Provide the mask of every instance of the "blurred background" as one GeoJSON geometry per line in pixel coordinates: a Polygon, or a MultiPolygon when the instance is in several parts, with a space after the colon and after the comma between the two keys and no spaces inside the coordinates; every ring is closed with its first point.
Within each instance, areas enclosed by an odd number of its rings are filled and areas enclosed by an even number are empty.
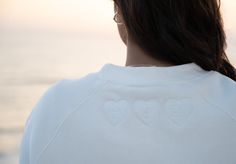
{"type": "MultiPolygon", "coordinates": [[[[116,25],[113,20],[113,0],[12,0],[0,0],[0,164],[14,164],[18,163],[18,156],[20,144],[26,120],[30,112],[41,96],[47,89],[51,85],[57,81],[64,78],[79,78],[91,72],[97,71],[106,63],[112,63],[125,66],[126,52],[126,48],[120,40],[116,25]]],[[[236,66],[236,14],[234,11],[236,4],[236,0],[222,0],[222,12],[224,19],[228,45],[227,49],[227,53],[234,66],[236,66]]]]}

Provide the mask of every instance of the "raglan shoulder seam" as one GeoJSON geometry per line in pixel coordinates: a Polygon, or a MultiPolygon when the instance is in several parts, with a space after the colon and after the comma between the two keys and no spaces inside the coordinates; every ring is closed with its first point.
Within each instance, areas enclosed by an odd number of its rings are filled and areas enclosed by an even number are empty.
{"type": "MultiPolygon", "coordinates": [[[[100,84],[96,85],[87,92],[89,93],[85,95],[76,106],[72,107],[73,109],[72,111],[65,116],[59,124],[57,128],[53,133],[52,136],[42,150],[40,151],[38,155],[35,159],[33,163],[36,164],[39,159],[41,158],[42,154],[46,151],[49,146],[57,136],[60,131],[61,128],[71,115],[79,109],[79,107],[91,97],[91,95],[95,95],[97,93],[103,88],[107,85],[107,81],[104,81],[97,77],[99,76],[95,75],[97,81],[95,83],[97,82],[98,84],[100,81],[100,84]]],[[[67,80],[68,79],[64,79],[60,80],[60,83],[66,82],[67,80]]],[[[54,91],[54,97],[53,95],[54,102],[55,104],[55,95],[56,93],[54,91]]]]}
{"type": "Polygon", "coordinates": [[[213,106],[221,112],[225,113],[233,122],[235,122],[236,125],[236,118],[233,117],[230,113],[225,110],[220,106],[217,104],[212,102],[204,96],[202,94],[201,96],[205,102],[212,106],[213,106]]]}
{"type": "MultiPolygon", "coordinates": [[[[224,108],[218,104],[213,102],[213,101],[205,96],[204,95],[201,91],[201,89],[197,89],[196,91],[200,98],[204,99],[202,100],[204,101],[208,104],[215,107],[216,108],[221,112],[222,112],[227,115],[231,120],[232,118],[232,121],[236,123],[236,115],[235,117],[233,116],[232,115],[230,111],[234,110],[232,108],[234,107],[229,108],[231,109],[224,110],[224,108]]],[[[211,76],[207,78],[211,78],[216,75],[218,76],[222,75],[219,72],[215,71],[210,71],[205,75],[211,76]]],[[[192,83],[191,82],[192,88],[196,88],[196,86],[192,83]]],[[[226,78],[228,78],[227,76],[226,78]]]]}

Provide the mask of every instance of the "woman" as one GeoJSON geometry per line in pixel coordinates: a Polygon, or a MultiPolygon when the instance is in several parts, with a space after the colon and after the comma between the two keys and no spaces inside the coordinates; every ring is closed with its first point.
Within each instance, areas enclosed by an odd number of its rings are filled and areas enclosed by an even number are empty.
{"type": "Polygon", "coordinates": [[[63,79],[51,86],[44,94],[33,110],[27,121],[21,145],[20,164],[166,164],[236,164],[236,76],[235,69],[229,62],[225,53],[225,35],[219,5],[216,0],[184,0],[180,1],[174,0],[114,0],[115,8],[115,14],[114,19],[117,23],[120,35],[127,48],[127,58],[125,67],[108,63],[98,72],[91,73],[79,79],[63,79]]]}

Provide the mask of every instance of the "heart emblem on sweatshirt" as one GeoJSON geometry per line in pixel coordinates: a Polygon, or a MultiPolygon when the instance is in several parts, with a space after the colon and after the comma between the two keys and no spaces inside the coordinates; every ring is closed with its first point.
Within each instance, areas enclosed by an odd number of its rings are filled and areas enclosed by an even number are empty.
{"type": "Polygon", "coordinates": [[[186,99],[171,99],[166,102],[166,107],[165,105],[167,115],[173,124],[179,127],[180,127],[184,126],[187,122],[192,113],[194,108],[192,104],[191,103],[191,99],[184,98],[186,99]]]}
{"type": "Polygon", "coordinates": [[[133,105],[133,111],[135,115],[141,122],[147,126],[151,126],[150,127],[154,126],[155,121],[157,120],[159,116],[160,104],[158,101],[159,100],[138,100],[140,101],[135,101],[133,105]]]}
{"type": "Polygon", "coordinates": [[[128,104],[126,100],[117,100],[119,101],[113,100],[111,100],[105,103],[103,108],[104,114],[108,121],[114,126],[118,126],[122,124],[127,118],[128,117],[129,109],[128,104]]]}

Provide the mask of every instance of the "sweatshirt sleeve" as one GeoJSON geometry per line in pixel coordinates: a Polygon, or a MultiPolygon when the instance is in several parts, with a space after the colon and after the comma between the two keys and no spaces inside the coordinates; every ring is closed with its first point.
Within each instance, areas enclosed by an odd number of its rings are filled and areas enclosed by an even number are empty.
{"type": "Polygon", "coordinates": [[[34,128],[34,123],[38,118],[37,114],[43,110],[47,110],[49,108],[53,107],[54,103],[54,93],[60,82],[64,80],[59,80],[59,81],[50,86],[43,94],[40,98],[39,100],[33,108],[30,114],[27,119],[26,123],[25,124],[23,136],[20,144],[19,161],[20,164],[28,164],[32,163],[31,158],[31,146],[32,136],[32,132],[34,128]]]}

